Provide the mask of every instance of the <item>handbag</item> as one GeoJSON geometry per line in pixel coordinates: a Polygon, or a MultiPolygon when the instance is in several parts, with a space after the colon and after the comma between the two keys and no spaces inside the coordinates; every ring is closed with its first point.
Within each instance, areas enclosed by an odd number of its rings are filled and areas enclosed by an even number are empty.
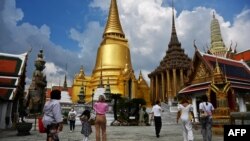
{"type": "Polygon", "coordinates": [[[209,116],[203,103],[203,111],[200,115],[201,118],[205,118],[209,116]]]}
{"type": "Polygon", "coordinates": [[[40,117],[38,118],[38,122],[39,132],[42,133],[46,133],[46,129],[43,124],[42,119],[42,117],[40,117]]]}

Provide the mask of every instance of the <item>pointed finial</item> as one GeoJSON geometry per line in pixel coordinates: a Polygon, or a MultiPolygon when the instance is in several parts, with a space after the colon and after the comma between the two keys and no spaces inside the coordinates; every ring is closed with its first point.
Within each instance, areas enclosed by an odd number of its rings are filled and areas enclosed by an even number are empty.
{"type": "Polygon", "coordinates": [[[236,51],[237,46],[237,42],[236,41],[235,50],[234,48],[234,53],[237,53],[237,49],[236,51]]]}
{"type": "Polygon", "coordinates": [[[173,0],[172,1],[172,30],[170,39],[169,46],[170,47],[174,45],[180,46],[182,44],[179,43],[176,31],[175,23],[174,14],[174,4],[173,0]]]}
{"type": "Polygon", "coordinates": [[[215,18],[215,12],[213,10],[213,18],[215,18]]]}
{"type": "Polygon", "coordinates": [[[195,49],[195,51],[198,51],[198,49],[195,43],[196,40],[194,40],[193,43],[193,45],[195,49]]]}
{"type": "Polygon", "coordinates": [[[123,32],[119,17],[118,8],[117,9],[117,4],[116,0],[111,0],[111,4],[110,4],[108,20],[107,21],[105,31],[104,29],[103,37],[110,36],[114,36],[120,38],[125,38],[125,34],[123,32]]]}
{"type": "Polygon", "coordinates": [[[216,73],[220,73],[220,70],[218,60],[216,56],[216,66],[215,70],[216,68],[216,73]]]}

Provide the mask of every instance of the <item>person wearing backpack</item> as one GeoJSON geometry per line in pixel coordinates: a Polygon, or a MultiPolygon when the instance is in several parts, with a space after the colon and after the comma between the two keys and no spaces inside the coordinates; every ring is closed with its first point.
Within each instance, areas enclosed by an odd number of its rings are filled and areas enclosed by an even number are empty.
{"type": "Polygon", "coordinates": [[[203,141],[211,141],[212,139],[212,113],[214,109],[214,108],[212,104],[213,103],[208,102],[208,98],[207,95],[203,95],[201,99],[202,101],[199,105],[200,118],[201,128],[201,133],[203,137],[203,141]]]}
{"type": "Polygon", "coordinates": [[[70,123],[70,132],[74,131],[75,127],[75,124],[77,113],[74,109],[73,107],[72,107],[68,114],[68,119],[70,123]]]}

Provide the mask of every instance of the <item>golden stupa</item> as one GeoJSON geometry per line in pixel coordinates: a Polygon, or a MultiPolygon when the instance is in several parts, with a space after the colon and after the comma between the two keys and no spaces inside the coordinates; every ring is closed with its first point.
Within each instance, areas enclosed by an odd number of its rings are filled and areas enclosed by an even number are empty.
{"type": "Polygon", "coordinates": [[[91,102],[92,96],[97,87],[104,87],[109,85],[111,93],[115,93],[120,94],[124,97],[131,98],[143,98],[147,101],[147,105],[151,104],[150,102],[149,89],[148,85],[140,72],[138,80],[135,76],[133,68],[131,62],[130,51],[128,41],[125,37],[120,21],[119,16],[116,0],[111,0],[108,19],[106,25],[103,35],[103,39],[98,49],[97,54],[96,63],[91,76],[87,76],[85,75],[83,67],[81,67],[79,74],[76,74],[74,80],[72,88],[72,99],[75,103],[79,100],[78,95],[82,87],[86,96],[85,98],[86,102],[91,102]]]}

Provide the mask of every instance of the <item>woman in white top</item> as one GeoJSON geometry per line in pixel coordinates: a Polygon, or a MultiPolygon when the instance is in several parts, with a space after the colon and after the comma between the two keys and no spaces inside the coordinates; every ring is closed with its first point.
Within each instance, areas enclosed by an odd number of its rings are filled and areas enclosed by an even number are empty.
{"type": "Polygon", "coordinates": [[[176,121],[178,125],[178,122],[180,117],[183,131],[183,135],[184,141],[193,141],[194,138],[192,128],[192,119],[194,119],[193,108],[194,107],[190,104],[189,103],[187,99],[183,99],[181,103],[181,104],[178,105],[177,121],[176,121]]]}
{"type": "Polygon", "coordinates": [[[205,117],[200,117],[201,126],[202,128],[201,127],[201,132],[203,137],[203,141],[211,141],[212,139],[212,112],[214,109],[213,105],[209,102],[208,101],[208,97],[205,95],[202,96],[202,101],[199,105],[200,116],[202,113],[206,113],[207,116],[205,117]]]}
{"type": "Polygon", "coordinates": [[[71,111],[69,111],[68,115],[68,119],[70,123],[70,132],[74,131],[75,127],[75,124],[77,113],[72,106],[71,111]]]}

